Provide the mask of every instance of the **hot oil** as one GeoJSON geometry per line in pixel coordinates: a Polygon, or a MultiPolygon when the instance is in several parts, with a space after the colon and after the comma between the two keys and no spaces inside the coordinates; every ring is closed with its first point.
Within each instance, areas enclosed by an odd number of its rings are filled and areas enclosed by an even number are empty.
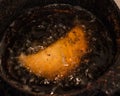
{"type": "Polygon", "coordinates": [[[2,66],[6,73],[9,78],[21,86],[22,89],[31,92],[39,94],[39,93],[46,94],[55,94],[55,93],[59,94],[70,93],[74,90],[73,94],[77,90],[83,89],[89,82],[93,82],[95,80],[108,68],[111,63],[112,54],[112,42],[107,31],[100,21],[94,16],[89,12],[77,6],[74,6],[62,4],[54,4],[42,7],[37,7],[24,10],[22,14],[16,18],[6,31],[5,44],[6,44],[5,53],[2,59],[1,63],[3,64],[2,66]]]}
{"type": "Polygon", "coordinates": [[[22,54],[19,56],[19,60],[24,66],[29,68],[31,71],[37,75],[42,76],[51,80],[55,80],[56,77],[61,78],[65,77],[70,71],[74,69],[78,66],[79,66],[81,59],[82,56],[86,53],[88,45],[87,46],[87,41],[85,37],[85,33],[84,33],[83,29],[78,26],[74,26],[76,27],[72,28],[70,32],[67,33],[65,37],[61,38],[51,45],[47,47],[47,48],[42,51],[41,50],[37,53],[36,54],[26,55],[22,54]]]}

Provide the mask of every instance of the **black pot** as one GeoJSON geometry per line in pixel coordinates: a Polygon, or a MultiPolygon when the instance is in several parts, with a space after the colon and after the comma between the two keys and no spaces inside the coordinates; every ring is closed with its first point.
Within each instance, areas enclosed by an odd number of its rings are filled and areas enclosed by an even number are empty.
{"type": "MultiPolygon", "coordinates": [[[[113,64],[107,64],[110,65],[106,67],[104,73],[100,74],[103,75],[94,80],[94,82],[88,82],[86,86],[82,89],[80,87],[80,90],[77,89],[70,92],[69,91],[62,94],[63,95],[68,96],[72,95],[73,96],[79,96],[77,95],[84,96],[94,96],[98,95],[103,96],[118,94],[119,94],[120,84],[120,80],[119,82],[120,76],[119,77],[120,71],[119,72],[120,62],[120,49],[119,51],[120,43],[120,12],[118,8],[115,4],[113,0],[100,0],[102,1],[94,0],[4,0],[0,1],[0,42],[1,42],[6,34],[5,32],[6,30],[13,21],[26,9],[28,9],[37,6],[45,6],[51,4],[69,4],[73,6],[79,6],[89,11],[99,19],[104,25],[107,29],[111,39],[113,43],[113,48],[112,48],[114,55],[111,59],[113,59],[113,64]]],[[[12,80],[11,82],[11,78],[8,76],[7,76],[2,67],[4,65],[0,64],[1,69],[0,67],[1,84],[0,89],[1,89],[0,94],[1,92],[2,96],[8,96],[8,95],[12,96],[16,95],[15,96],[19,94],[19,96],[30,96],[30,93],[32,96],[35,95],[50,95],[48,94],[40,93],[38,94],[38,92],[33,90],[28,90],[28,86],[20,87],[24,85],[21,85],[20,85],[12,80]]],[[[0,43],[0,55],[2,56],[1,54],[4,54],[4,49],[6,45],[1,43],[0,43]]],[[[42,88],[38,90],[43,90],[42,88]]],[[[58,94],[56,93],[56,95],[60,95],[58,94]]]]}

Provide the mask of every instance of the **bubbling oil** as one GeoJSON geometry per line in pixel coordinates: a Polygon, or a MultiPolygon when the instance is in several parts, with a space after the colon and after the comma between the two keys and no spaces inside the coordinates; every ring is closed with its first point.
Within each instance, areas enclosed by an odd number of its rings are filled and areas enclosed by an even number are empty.
{"type": "Polygon", "coordinates": [[[71,32],[67,32],[66,36],[62,38],[62,37],[54,43],[53,44],[49,46],[45,49],[34,54],[28,55],[26,55],[22,53],[21,54],[19,57],[19,61],[24,65],[22,66],[29,67],[26,69],[29,69],[35,74],[51,80],[55,80],[56,77],[61,78],[65,77],[68,74],[80,64],[81,58],[86,52],[88,45],[87,46],[87,41],[85,37],[85,33],[81,27],[77,26],[76,26],[69,31],[71,32]]]}
{"type": "Polygon", "coordinates": [[[106,29],[102,23],[91,13],[84,9],[78,6],[73,6],[65,4],[51,4],[47,6],[37,6],[32,8],[24,9],[20,15],[15,19],[7,29],[5,36],[2,43],[4,50],[0,52],[4,53],[1,59],[0,66],[4,75],[14,86],[28,92],[32,94],[34,93],[38,95],[42,92],[42,95],[49,94],[53,94],[57,93],[58,94],[73,93],[77,90],[80,90],[86,87],[88,83],[95,80],[108,68],[112,61],[113,55],[113,43],[106,29]]]}

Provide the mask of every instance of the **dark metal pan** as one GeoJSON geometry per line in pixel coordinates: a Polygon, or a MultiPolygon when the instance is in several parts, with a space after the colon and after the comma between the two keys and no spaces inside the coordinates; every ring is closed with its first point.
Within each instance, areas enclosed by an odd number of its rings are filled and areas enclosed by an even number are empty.
{"type": "MultiPolygon", "coordinates": [[[[119,68],[120,64],[119,63],[120,57],[119,52],[120,52],[119,48],[120,42],[120,14],[119,10],[115,4],[114,1],[110,0],[100,0],[102,1],[94,0],[44,0],[4,0],[0,1],[0,53],[0,59],[1,57],[0,68],[1,84],[0,88],[3,95],[3,96],[7,96],[9,94],[12,96],[19,94],[19,96],[29,96],[30,94],[33,96],[33,95],[37,96],[42,95],[42,96],[51,94],[52,95],[55,89],[55,95],[63,95],[67,96],[72,95],[77,96],[78,94],[84,96],[90,96],[97,95],[104,96],[118,94],[120,88],[120,84],[119,80],[120,78],[119,74],[120,74],[119,68]],[[25,71],[27,73],[23,74],[25,73],[21,74],[26,76],[26,80],[20,81],[22,77],[22,76],[16,78],[14,74],[15,74],[19,73],[19,69],[16,73],[15,71],[11,72],[11,70],[9,66],[15,66],[13,65],[6,65],[9,54],[5,52],[6,50],[7,44],[9,44],[9,37],[15,36],[7,31],[10,24],[12,27],[12,22],[17,19],[19,19],[18,17],[25,12],[25,10],[28,10],[37,6],[41,7],[45,6],[52,4],[65,4],[73,6],[79,6],[83,8],[81,12],[89,12],[85,15],[83,15],[84,19],[89,19],[85,16],[88,14],[91,16],[93,16],[97,17],[97,23],[92,24],[96,26],[98,25],[99,27],[95,27],[95,28],[92,26],[89,28],[93,28],[93,30],[97,29],[98,30],[103,30],[101,31],[102,32],[104,32],[97,35],[104,34],[102,38],[107,38],[107,36],[112,40],[108,43],[108,45],[104,45],[108,47],[108,53],[110,53],[101,57],[109,57],[109,58],[106,64],[102,63],[102,61],[99,61],[101,65],[97,64],[99,65],[98,69],[92,65],[94,69],[92,70],[91,68],[90,75],[91,73],[93,78],[88,78],[91,76],[85,77],[84,75],[86,74],[80,74],[84,76],[83,80],[86,82],[83,84],[81,83],[80,87],[77,88],[73,86],[72,89],[65,86],[65,88],[68,88],[68,90],[64,90],[59,89],[58,85],[45,86],[41,87],[40,86],[36,80],[40,79],[39,78],[35,76],[33,76],[35,80],[33,84],[29,84],[27,83],[29,78],[27,71],[25,71]],[[47,89],[52,89],[51,92],[47,89]],[[105,34],[109,34],[109,35],[105,36],[105,34]],[[98,22],[100,22],[100,27],[99,25],[98,22]],[[107,30],[107,33],[106,32],[105,30],[107,30]],[[16,92],[13,91],[16,90],[16,92]]],[[[20,38],[16,36],[16,39],[12,40],[14,41],[20,39],[24,40],[21,36],[20,38]]],[[[97,37],[101,39],[101,36],[97,37]]],[[[105,40],[104,40],[104,42],[109,42],[105,40]]],[[[12,46],[12,43],[10,43],[10,46],[12,46]]],[[[21,71],[23,70],[24,71],[24,68],[22,68],[21,71]]],[[[19,22],[16,24],[20,24],[19,22]]],[[[19,26],[14,27],[18,27],[19,29],[19,26]]]]}

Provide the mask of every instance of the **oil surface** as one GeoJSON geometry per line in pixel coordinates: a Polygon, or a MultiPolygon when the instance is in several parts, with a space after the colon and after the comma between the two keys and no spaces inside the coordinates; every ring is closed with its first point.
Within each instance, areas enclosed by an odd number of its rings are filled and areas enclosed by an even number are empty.
{"type": "MultiPolygon", "coordinates": [[[[41,7],[37,7],[24,10],[11,24],[7,29],[5,36],[2,41],[1,45],[3,46],[3,53],[1,61],[1,67],[3,71],[4,76],[6,76],[13,85],[23,90],[28,91],[35,94],[61,94],[73,92],[74,90],[78,90],[84,88],[89,82],[93,82],[95,80],[111,65],[113,54],[112,48],[113,44],[106,29],[98,19],[93,15],[89,12],[77,6],[74,6],[62,4],[53,4],[47,6],[41,7]],[[64,53],[69,57],[78,56],[74,59],[71,60],[76,62],[75,66],[70,67],[70,71],[69,75],[65,75],[65,78],[61,79],[58,78],[54,80],[50,80],[51,76],[46,73],[39,75],[39,76],[34,73],[39,73],[39,67],[41,68],[41,63],[37,70],[31,66],[36,60],[32,59],[35,57],[39,62],[39,56],[44,59],[42,55],[45,51],[50,52],[58,51],[58,49],[65,50],[64,53]],[[87,45],[84,43],[86,47],[82,48],[82,43],[79,39],[74,46],[66,41],[68,41],[69,34],[73,34],[71,30],[77,32],[76,29],[82,31],[77,27],[74,26],[80,26],[84,31],[81,33],[85,35],[85,41],[87,41],[87,45]],[[62,43],[67,43],[69,48],[65,47],[62,43]],[[83,52],[83,53],[76,52],[77,49],[79,51],[82,49],[83,52]],[[67,48],[69,52],[70,50],[70,55],[66,52],[67,48]],[[27,68],[23,65],[27,65],[27,68]],[[58,47],[63,47],[61,49],[58,47]],[[57,48],[57,50],[53,48],[57,48]]],[[[58,74],[55,70],[51,71],[43,70],[42,72],[48,72],[52,75],[54,71],[56,76],[62,71],[58,71],[58,74]]],[[[77,36],[72,40],[84,38],[84,36],[77,36]]],[[[50,61],[55,68],[54,69],[58,70],[55,64],[50,61]]],[[[57,56],[61,53],[59,52],[55,55],[57,56]]],[[[52,59],[54,57],[48,58],[48,59],[52,59]]],[[[53,74],[52,77],[56,78],[53,74]]],[[[48,68],[50,70],[53,68],[48,68]]],[[[76,35],[72,35],[73,37],[76,35]]],[[[65,70],[67,69],[63,69],[63,71],[65,70]]]]}
{"type": "Polygon", "coordinates": [[[65,37],[61,38],[51,45],[42,51],[41,50],[35,54],[27,55],[27,56],[22,53],[19,57],[19,59],[23,64],[23,65],[29,69],[34,73],[39,76],[43,76],[43,77],[51,80],[55,80],[55,78],[59,78],[59,79],[64,77],[70,73],[78,66],[79,66],[81,59],[82,56],[86,53],[87,49],[87,40],[85,38],[85,34],[83,30],[78,26],[76,26],[76,27],[70,30],[70,31],[65,37]]]}

